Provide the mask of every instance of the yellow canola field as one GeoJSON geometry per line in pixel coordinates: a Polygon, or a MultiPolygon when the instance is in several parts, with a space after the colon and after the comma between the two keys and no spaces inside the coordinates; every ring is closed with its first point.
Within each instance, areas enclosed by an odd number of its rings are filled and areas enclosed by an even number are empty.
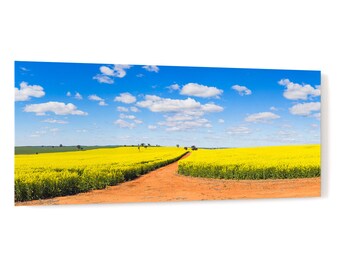
{"type": "Polygon", "coordinates": [[[208,150],[200,149],[191,153],[190,157],[183,160],[179,161],[179,173],[185,175],[197,177],[201,177],[225,179],[279,179],[316,177],[320,176],[320,145],[303,145],[299,146],[283,146],[267,147],[245,148],[221,149],[208,150]]]}
{"type": "Polygon", "coordinates": [[[100,189],[126,181],[133,179],[143,174],[177,160],[187,152],[183,149],[174,147],[155,147],[141,148],[140,151],[135,147],[120,147],[116,148],[105,148],[83,151],[39,154],[37,155],[15,155],[15,201],[22,201],[49,198],[59,196],[70,195],[95,189],[100,189]]]}

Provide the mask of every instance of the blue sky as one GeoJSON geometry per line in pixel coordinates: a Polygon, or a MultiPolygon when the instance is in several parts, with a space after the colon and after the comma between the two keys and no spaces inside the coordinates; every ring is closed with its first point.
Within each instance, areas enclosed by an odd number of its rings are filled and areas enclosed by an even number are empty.
{"type": "Polygon", "coordinates": [[[30,145],[125,145],[143,143],[166,145],[173,145],[207,147],[241,147],[271,145],[306,144],[320,143],[320,71],[314,71],[189,67],[133,65],[92,64],[33,62],[26,62],[16,61],[15,66],[15,133],[17,146],[30,145]]]}

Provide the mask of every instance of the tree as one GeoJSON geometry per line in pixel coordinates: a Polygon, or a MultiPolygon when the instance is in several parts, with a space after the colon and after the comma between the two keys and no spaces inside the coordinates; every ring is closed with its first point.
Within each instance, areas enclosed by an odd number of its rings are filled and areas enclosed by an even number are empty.
{"type": "Polygon", "coordinates": [[[76,146],[79,151],[81,148],[81,147],[82,146],[78,145],[76,146]]]}
{"type": "Polygon", "coordinates": [[[188,150],[188,147],[184,147],[184,150],[188,150]]]}
{"type": "Polygon", "coordinates": [[[151,145],[149,142],[148,144],[149,148],[151,145]]]}
{"type": "Polygon", "coordinates": [[[177,144],[176,147],[179,148],[179,144],[177,144]]]}
{"type": "Polygon", "coordinates": [[[191,147],[192,151],[195,151],[199,149],[194,145],[192,146],[191,147]]]}
{"type": "Polygon", "coordinates": [[[59,147],[63,147],[62,143],[61,145],[60,143],[59,147]]]}

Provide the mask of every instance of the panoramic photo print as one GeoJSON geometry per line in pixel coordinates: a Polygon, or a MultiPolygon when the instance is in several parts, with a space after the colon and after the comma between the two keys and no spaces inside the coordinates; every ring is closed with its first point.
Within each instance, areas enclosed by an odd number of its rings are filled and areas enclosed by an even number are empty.
{"type": "Polygon", "coordinates": [[[320,145],[321,71],[172,66],[38,62],[15,61],[15,205],[49,205],[148,202],[311,197],[320,196],[321,178],[320,145]]]}

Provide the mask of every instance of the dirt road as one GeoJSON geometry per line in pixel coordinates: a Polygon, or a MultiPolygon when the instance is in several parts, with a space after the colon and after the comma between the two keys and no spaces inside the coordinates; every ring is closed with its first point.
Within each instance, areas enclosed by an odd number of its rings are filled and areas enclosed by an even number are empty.
{"type": "Polygon", "coordinates": [[[147,202],[170,201],[214,200],[235,199],[268,198],[310,197],[320,196],[320,178],[293,179],[285,180],[228,180],[197,178],[177,175],[178,161],[144,175],[132,181],[128,182],[102,190],[98,190],[71,196],[57,197],[52,199],[40,200],[18,203],[15,205],[48,205],[81,204],[114,203],[131,202],[147,202]]]}

